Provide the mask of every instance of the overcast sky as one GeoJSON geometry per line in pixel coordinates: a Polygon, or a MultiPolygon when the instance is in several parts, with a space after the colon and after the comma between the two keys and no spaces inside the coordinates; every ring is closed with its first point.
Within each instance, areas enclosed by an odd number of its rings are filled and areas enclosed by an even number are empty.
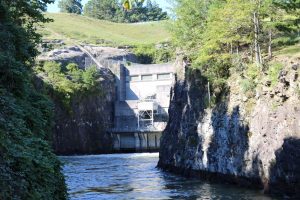
{"type": "MultiPolygon", "coordinates": [[[[48,12],[59,12],[59,8],[57,6],[59,0],[56,0],[54,4],[50,4],[48,7],[48,12]]],[[[156,2],[165,10],[167,11],[167,8],[169,4],[166,2],[169,0],[153,0],[156,2]]],[[[82,0],[82,4],[84,5],[90,0],[82,0]]]]}

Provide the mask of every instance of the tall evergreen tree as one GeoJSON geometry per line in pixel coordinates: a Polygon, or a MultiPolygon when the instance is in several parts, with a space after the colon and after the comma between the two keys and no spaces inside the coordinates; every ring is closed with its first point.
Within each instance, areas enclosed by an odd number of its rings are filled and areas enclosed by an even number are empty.
{"type": "Polygon", "coordinates": [[[146,5],[147,13],[147,20],[152,21],[156,21],[168,19],[168,15],[166,11],[165,13],[159,6],[156,2],[151,2],[153,1],[148,0],[146,5]]]}
{"type": "Polygon", "coordinates": [[[61,12],[71,13],[80,14],[82,13],[82,7],[81,0],[60,0],[58,6],[59,7],[61,12]]]}

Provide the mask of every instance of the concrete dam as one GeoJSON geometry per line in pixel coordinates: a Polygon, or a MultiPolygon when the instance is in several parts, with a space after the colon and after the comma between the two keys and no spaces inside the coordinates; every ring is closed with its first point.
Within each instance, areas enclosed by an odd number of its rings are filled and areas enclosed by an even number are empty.
{"type": "Polygon", "coordinates": [[[160,144],[160,139],[162,132],[165,128],[168,120],[168,112],[170,97],[170,90],[174,80],[174,72],[172,64],[154,64],[150,65],[134,64],[129,65],[119,64],[119,73],[116,74],[116,83],[117,99],[115,103],[115,113],[114,128],[111,130],[114,138],[114,151],[130,152],[134,151],[138,152],[147,151],[158,151],[160,144]]]}
{"type": "Polygon", "coordinates": [[[133,58],[129,58],[125,56],[118,56],[113,59],[101,58],[102,55],[95,53],[95,48],[84,48],[89,57],[85,61],[86,67],[96,64],[100,68],[109,68],[115,77],[115,84],[116,98],[114,104],[114,121],[110,132],[113,137],[113,148],[115,152],[149,152],[158,151],[160,146],[160,140],[162,133],[166,126],[168,121],[168,112],[170,100],[170,91],[175,79],[175,69],[173,63],[155,64],[137,64],[133,58]],[[129,62],[129,60],[134,62],[129,62]]]}
{"type": "Polygon", "coordinates": [[[103,47],[77,44],[77,46],[58,49],[45,53],[38,58],[42,61],[56,61],[66,65],[71,62],[77,64],[80,69],[85,69],[96,65],[106,82],[109,93],[107,97],[94,97],[86,99],[86,103],[74,105],[74,110],[76,110],[76,115],[72,116],[67,115],[59,119],[55,131],[55,148],[58,153],[62,154],[110,152],[150,152],[159,150],[162,132],[165,128],[169,118],[168,113],[170,98],[170,90],[175,80],[175,69],[174,64],[170,63],[160,64],[138,64],[136,56],[125,49],[119,49],[108,47],[103,47]],[[101,107],[99,100],[107,106],[107,109],[101,107]],[[98,110],[106,110],[103,114],[98,110]]]}

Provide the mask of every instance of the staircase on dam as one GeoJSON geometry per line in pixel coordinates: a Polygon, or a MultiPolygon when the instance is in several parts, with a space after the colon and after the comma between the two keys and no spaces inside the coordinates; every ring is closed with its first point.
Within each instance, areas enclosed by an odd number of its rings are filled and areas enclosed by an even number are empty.
{"type": "Polygon", "coordinates": [[[111,60],[103,59],[99,56],[95,56],[90,50],[80,46],[80,47],[90,58],[90,62],[85,63],[95,63],[98,68],[109,68],[115,76],[116,92],[116,99],[114,105],[115,108],[113,129],[112,127],[111,132],[114,139],[114,150],[117,152],[147,152],[158,151],[160,146],[160,140],[162,133],[166,126],[168,119],[168,111],[170,99],[170,90],[175,78],[175,71],[173,65],[169,63],[161,64],[140,64],[127,62],[125,57],[121,60],[111,60]]]}

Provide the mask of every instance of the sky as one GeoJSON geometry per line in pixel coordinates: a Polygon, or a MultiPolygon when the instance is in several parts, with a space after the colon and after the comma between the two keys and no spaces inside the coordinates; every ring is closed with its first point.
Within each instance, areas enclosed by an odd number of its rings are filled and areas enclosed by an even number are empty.
{"type": "MultiPolygon", "coordinates": [[[[59,12],[59,9],[57,5],[59,0],[55,0],[55,3],[53,4],[48,5],[48,12],[59,12]]],[[[169,5],[167,2],[169,0],[153,0],[156,2],[157,2],[166,12],[169,5]]],[[[84,5],[90,0],[82,0],[82,4],[84,5]]]]}

